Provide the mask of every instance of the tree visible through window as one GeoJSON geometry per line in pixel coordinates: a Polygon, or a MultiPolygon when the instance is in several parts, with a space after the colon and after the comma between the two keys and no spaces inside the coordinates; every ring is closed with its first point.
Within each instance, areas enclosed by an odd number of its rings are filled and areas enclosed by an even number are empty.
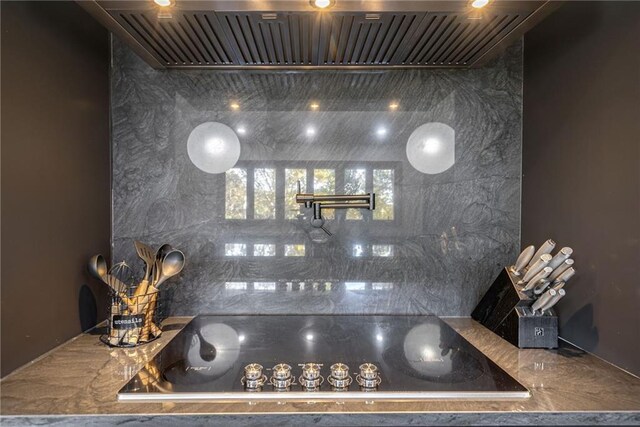
{"type": "MultiPolygon", "coordinates": [[[[345,194],[350,194],[352,195],[365,193],[366,179],[366,169],[346,169],[345,172],[345,189],[344,187],[345,194]]],[[[360,220],[363,218],[362,213],[359,209],[347,209],[346,215],[346,219],[351,220],[360,220]]]]}
{"type": "Polygon", "coordinates": [[[254,170],[254,219],[275,219],[276,203],[276,188],[275,169],[267,168],[258,168],[254,170]]]}
{"type": "MultiPolygon", "coordinates": [[[[335,194],[335,169],[314,169],[314,185],[313,190],[316,195],[327,194],[335,194]]],[[[327,219],[334,219],[335,215],[334,209],[328,210],[323,211],[322,216],[327,219]]]]}
{"type": "MultiPolygon", "coordinates": [[[[336,194],[336,170],[327,168],[313,169],[313,177],[307,177],[307,168],[284,168],[284,201],[282,194],[276,195],[276,168],[231,168],[226,172],[225,211],[225,219],[275,219],[277,208],[284,210],[284,219],[296,219],[301,210],[300,206],[295,200],[299,181],[303,192],[307,191],[307,179],[313,179],[312,191],[316,194],[336,194]],[[248,212],[247,194],[248,176],[253,178],[252,201],[253,212],[248,212]]],[[[373,175],[373,191],[376,196],[376,207],[372,214],[373,220],[394,220],[394,185],[395,173],[394,169],[371,169],[366,167],[344,169],[344,187],[338,190],[346,194],[362,194],[367,192],[367,176],[373,175]]],[[[346,220],[363,220],[363,211],[359,209],[346,209],[346,220]]],[[[328,209],[322,212],[325,219],[335,219],[335,210],[328,209]]]]}
{"type": "Polygon", "coordinates": [[[285,219],[295,219],[300,211],[300,205],[294,200],[298,190],[297,184],[300,180],[302,192],[306,192],[307,180],[307,176],[306,169],[285,169],[285,219]]]}
{"type": "Polygon", "coordinates": [[[226,172],[225,210],[225,219],[246,219],[247,201],[247,173],[246,169],[234,168],[226,172]]]}
{"type": "Polygon", "coordinates": [[[284,247],[284,254],[286,257],[293,256],[305,256],[305,245],[303,244],[285,244],[284,247]]]}
{"type": "Polygon", "coordinates": [[[373,212],[373,220],[394,220],[394,169],[374,169],[373,174],[373,190],[376,196],[376,206],[373,212]]]}

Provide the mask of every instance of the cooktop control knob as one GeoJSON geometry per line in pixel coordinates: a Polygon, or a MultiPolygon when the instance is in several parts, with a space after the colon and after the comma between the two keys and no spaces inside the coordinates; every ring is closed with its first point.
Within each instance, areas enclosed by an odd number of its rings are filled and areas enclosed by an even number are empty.
{"type": "Polygon", "coordinates": [[[352,379],[349,374],[349,368],[346,364],[340,363],[336,363],[330,366],[331,375],[327,379],[330,384],[335,391],[339,391],[347,389],[351,383],[352,379]]]}
{"type": "Polygon", "coordinates": [[[321,375],[321,369],[322,365],[315,363],[306,363],[301,365],[302,369],[302,374],[299,379],[299,381],[303,388],[307,390],[313,390],[318,388],[323,383],[324,379],[321,375]]]}
{"type": "Polygon", "coordinates": [[[255,391],[260,389],[264,385],[266,381],[266,377],[263,373],[263,366],[257,363],[253,363],[248,365],[244,367],[244,375],[241,380],[242,383],[248,391],[255,391]]]}
{"type": "Polygon", "coordinates": [[[246,379],[250,380],[254,380],[258,379],[262,376],[263,366],[259,364],[255,363],[253,363],[246,366],[245,365],[244,371],[244,375],[246,379]]]}
{"type": "Polygon", "coordinates": [[[377,388],[381,381],[381,380],[377,366],[371,363],[365,363],[359,366],[360,373],[356,376],[356,380],[360,386],[364,389],[373,389],[377,388]]]}
{"type": "Polygon", "coordinates": [[[291,374],[291,366],[285,363],[281,363],[274,366],[272,370],[272,376],[270,381],[274,388],[278,390],[287,390],[291,385],[293,381],[291,374]]]}
{"type": "Polygon", "coordinates": [[[302,365],[302,374],[304,378],[311,380],[315,379],[320,377],[321,365],[314,363],[306,363],[302,365]]]}
{"type": "Polygon", "coordinates": [[[340,363],[336,363],[332,365],[331,365],[330,369],[331,373],[331,377],[337,379],[344,379],[348,377],[349,375],[349,368],[346,364],[340,363]]]}

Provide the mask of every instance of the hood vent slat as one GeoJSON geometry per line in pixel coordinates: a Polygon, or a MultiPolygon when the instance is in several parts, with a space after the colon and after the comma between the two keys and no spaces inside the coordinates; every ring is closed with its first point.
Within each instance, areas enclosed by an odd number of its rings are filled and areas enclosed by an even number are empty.
{"type": "Polygon", "coordinates": [[[477,19],[460,12],[387,12],[375,13],[353,12],[318,13],[310,12],[219,12],[175,9],[171,13],[171,18],[160,18],[154,10],[108,10],[109,14],[158,61],[168,68],[217,67],[221,66],[242,67],[337,67],[372,66],[469,67],[524,22],[530,12],[493,13],[477,19]]]}

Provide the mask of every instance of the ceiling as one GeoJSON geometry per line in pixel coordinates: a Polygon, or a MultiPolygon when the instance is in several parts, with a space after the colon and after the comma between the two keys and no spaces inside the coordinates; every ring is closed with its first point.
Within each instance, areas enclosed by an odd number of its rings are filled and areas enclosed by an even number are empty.
{"type": "Polygon", "coordinates": [[[173,6],[162,9],[150,1],[80,1],[81,5],[108,28],[125,41],[154,68],[419,68],[431,67],[468,68],[482,65],[499,53],[557,7],[558,2],[538,1],[494,1],[482,9],[473,9],[467,1],[371,1],[337,0],[336,6],[329,11],[317,11],[305,0],[265,1],[245,0],[199,1],[177,0],[173,6]]]}

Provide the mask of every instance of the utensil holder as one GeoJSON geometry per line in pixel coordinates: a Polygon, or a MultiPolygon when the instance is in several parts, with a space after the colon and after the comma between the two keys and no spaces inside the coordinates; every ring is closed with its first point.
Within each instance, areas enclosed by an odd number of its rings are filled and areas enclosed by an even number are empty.
{"type": "Polygon", "coordinates": [[[139,295],[128,295],[124,293],[111,292],[111,304],[109,308],[107,334],[100,337],[104,343],[114,347],[134,347],[157,339],[162,333],[161,329],[157,326],[160,322],[159,311],[159,305],[161,301],[158,290],[139,295]]]}
{"type": "Polygon", "coordinates": [[[508,268],[504,268],[487,291],[472,313],[471,317],[495,333],[511,343],[521,348],[557,348],[558,342],[558,318],[551,309],[541,315],[532,313],[530,306],[535,301],[522,291],[517,283],[520,278],[511,273],[508,268]]]}

